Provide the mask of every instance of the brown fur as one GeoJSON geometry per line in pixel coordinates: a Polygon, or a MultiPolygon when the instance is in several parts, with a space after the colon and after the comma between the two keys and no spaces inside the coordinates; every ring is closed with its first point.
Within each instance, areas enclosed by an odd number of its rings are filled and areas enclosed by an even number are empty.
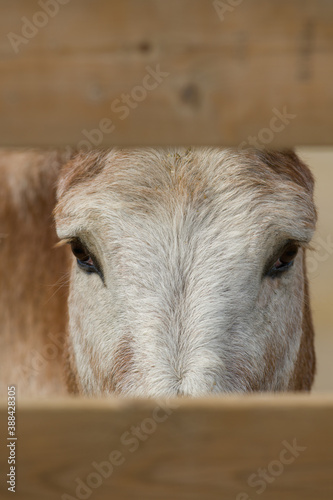
{"type": "MultiPolygon", "coordinates": [[[[316,364],[314,344],[314,332],[311,309],[310,308],[310,300],[308,280],[305,276],[304,293],[303,324],[303,332],[301,340],[300,350],[299,351],[294,373],[288,389],[295,391],[308,391],[311,389],[314,379],[316,368],[316,364]]],[[[304,258],[304,267],[306,266],[305,257],[304,258]]]]}
{"type": "Polygon", "coordinates": [[[88,154],[83,153],[79,153],[70,161],[64,166],[59,187],[59,195],[61,196],[64,191],[67,191],[74,187],[78,186],[82,182],[94,180],[103,170],[105,165],[104,160],[106,153],[98,152],[92,152],[88,154]]]}
{"type": "Polygon", "coordinates": [[[1,326],[0,345],[0,376],[2,383],[2,391],[6,389],[7,384],[16,384],[19,397],[29,395],[29,393],[40,394],[61,393],[65,391],[62,362],[63,338],[67,323],[66,311],[67,287],[60,285],[68,270],[68,248],[53,249],[57,239],[51,213],[55,203],[55,187],[60,167],[68,159],[66,154],[50,152],[43,153],[35,151],[17,152],[2,151],[0,157],[0,252],[1,256],[0,277],[1,326]]]}
{"type": "Polygon", "coordinates": [[[110,383],[107,385],[111,392],[121,392],[121,388],[124,383],[129,380],[131,373],[134,369],[134,365],[133,361],[134,355],[133,344],[133,340],[129,336],[124,339],[120,345],[119,345],[115,354],[110,383]]]}
{"type": "Polygon", "coordinates": [[[280,176],[299,185],[301,187],[312,194],[314,187],[314,179],[312,174],[308,167],[303,163],[293,151],[280,152],[263,150],[264,151],[256,151],[256,155],[263,163],[267,165],[276,173],[280,176]]]}
{"type": "Polygon", "coordinates": [[[76,365],[74,358],[73,349],[72,344],[69,337],[68,332],[66,332],[65,337],[64,352],[63,356],[64,366],[63,364],[64,370],[64,376],[68,392],[73,395],[76,395],[80,393],[80,388],[78,383],[78,379],[76,365]]]}

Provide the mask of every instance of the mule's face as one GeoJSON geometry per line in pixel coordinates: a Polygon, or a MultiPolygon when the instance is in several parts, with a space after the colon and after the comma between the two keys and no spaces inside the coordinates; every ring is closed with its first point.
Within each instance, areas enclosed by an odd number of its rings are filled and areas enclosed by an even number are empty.
{"type": "Polygon", "coordinates": [[[59,201],[56,211],[58,237],[70,241],[74,252],[69,301],[69,359],[71,375],[80,392],[87,394],[117,393],[140,396],[204,395],[210,393],[294,389],[300,366],[308,365],[308,379],[312,381],[313,363],[312,340],[304,343],[304,304],[307,300],[305,286],[304,249],[312,236],[315,223],[311,175],[295,155],[199,149],[194,151],[170,150],[115,151],[78,156],[64,171],[59,186],[59,201]]]}

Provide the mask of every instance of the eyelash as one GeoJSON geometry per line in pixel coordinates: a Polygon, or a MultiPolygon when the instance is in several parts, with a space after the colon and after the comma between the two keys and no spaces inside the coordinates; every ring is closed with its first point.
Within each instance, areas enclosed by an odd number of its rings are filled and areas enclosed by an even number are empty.
{"type": "Polygon", "coordinates": [[[272,277],[276,277],[289,270],[293,266],[299,250],[300,246],[299,244],[290,242],[280,253],[279,256],[275,261],[274,266],[270,265],[266,274],[268,276],[272,277]]]}
{"type": "Polygon", "coordinates": [[[68,241],[69,245],[70,244],[72,252],[77,261],[78,266],[87,273],[95,273],[99,275],[102,279],[104,281],[102,272],[97,260],[89,250],[85,246],[79,239],[76,238],[68,241]]]}
{"type": "MultiPolygon", "coordinates": [[[[70,244],[72,252],[77,261],[78,266],[84,271],[89,274],[94,273],[98,274],[104,283],[104,278],[97,260],[93,255],[77,237],[66,241],[70,244]]],[[[266,276],[274,278],[289,270],[293,265],[299,251],[300,245],[296,243],[291,242],[280,252],[280,256],[275,261],[274,265],[269,265],[267,270],[264,274],[266,276]]]]}

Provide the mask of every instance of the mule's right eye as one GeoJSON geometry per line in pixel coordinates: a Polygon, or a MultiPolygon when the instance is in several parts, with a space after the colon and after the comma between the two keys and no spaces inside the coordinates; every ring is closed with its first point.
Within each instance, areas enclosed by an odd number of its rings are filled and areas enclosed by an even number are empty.
{"type": "Polygon", "coordinates": [[[96,266],[93,258],[89,252],[83,244],[78,240],[74,240],[70,242],[71,246],[72,252],[75,257],[80,268],[81,268],[87,272],[99,272],[96,266]]]}

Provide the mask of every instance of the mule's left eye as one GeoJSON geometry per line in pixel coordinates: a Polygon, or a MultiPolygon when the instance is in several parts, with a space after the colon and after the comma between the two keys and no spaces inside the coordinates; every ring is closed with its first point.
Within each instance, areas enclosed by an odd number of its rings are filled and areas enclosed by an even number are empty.
{"type": "Polygon", "coordinates": [[[71,242],[71,246],[72,252],[76,259],[79,266],[80,267],[84,270],[88,272],[97,272],[97,270],[93,259],[89,252],[80,241],[76,240],[75,240],[71,242]]]}
{"type": "Polygon", "coordinates": [[[298,252],[299,248],[299,246],[295,244],[292,244],[285,249],[279,258],[275,263],[274,266],[270,269],[269,274],[273,274],[273,275],[279,272],[285,271],[290,268],[293,264],[298,252]]]}

